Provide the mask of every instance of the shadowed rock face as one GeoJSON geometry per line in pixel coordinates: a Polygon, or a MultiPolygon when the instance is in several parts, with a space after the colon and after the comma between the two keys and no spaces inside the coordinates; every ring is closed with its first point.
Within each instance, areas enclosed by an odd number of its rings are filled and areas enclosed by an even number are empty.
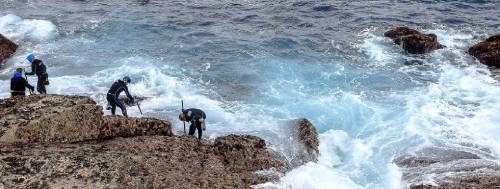
{"type": "Polygon", "coordinates": [[[13,54],[14,54],[17,49],[18,45],[14,43],[5,37],[1,34],[0,35],[0,68],[1,68],[5,60],[11,56],[13,54]]]}
{"type": "Polygon", "coordinates": [[[500,165],[493,161],[486,159],[490,156],[486,154],[477,155],[479,154],[452,149],[432,147],[433,148],[426,148],[407,154],[397,157],[394,162],[401,170],[403,174],[402,179],[408,184],[408,188],[415,189],[442,189],[455,188],[460,189],[473,188],[482,189],[500,187],[500,165]]]}
{"type": "Polygon", "coordinates": [[[388,37],[392,39],[395,44],[401,45],[404,50],[409,53],[414,54],[425,54],[438,49],[444,48],[445,46],[440,44],[437,40],[437,36],[434,34],[424,34],[416,30],[405,27],[398,27],[388,31],[384,33],[384,36],[388,37]]]}
{"type": "Polygon", "coordinates": [[[475,45],[469,48],[468,53],[473,56],[475,57],[483,64],[494,67],[500,67],[500,34],[499,34],[492,36],[487,39],[486,40],[475,45]]]}
{"type": "MultiPolygon", "coordinates": [[[[285,157],[267,147],[266,142],[258,137],[247,135],[231,135],[217,138],[212,142],[188,136],[173,136],[170,122],[149,118],[128,118],[103,116],[102,108],[88,97],[55,95],[29,95],[31,96],[0,100],[0,188],[151,188],[249,188],[253,185],[276,180],[292,167],[285,157]]],[[[316,136],[311,134],[313,127],[310,123],[303,120],[298,128],[302,128],[301,136],[316,136]]],[[[306,137],[299,137],[303,146],[315,146],[316,139],[310,139],[306,137]]]]}

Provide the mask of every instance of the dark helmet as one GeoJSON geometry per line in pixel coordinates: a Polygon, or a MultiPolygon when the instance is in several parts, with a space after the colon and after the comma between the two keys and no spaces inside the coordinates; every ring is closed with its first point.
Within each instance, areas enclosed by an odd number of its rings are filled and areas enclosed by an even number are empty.
{"type": "Polygon", "coordinates": [[[126,81],[127,83],[131,83],[131,80],[129,76],[125,76],[122,80],[122,81],[126,81]]]}

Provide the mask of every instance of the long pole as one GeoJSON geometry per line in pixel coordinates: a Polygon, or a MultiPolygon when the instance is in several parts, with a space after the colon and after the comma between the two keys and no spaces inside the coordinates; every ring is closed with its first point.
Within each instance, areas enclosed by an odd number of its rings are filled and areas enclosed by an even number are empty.
{"type": "Polygon", "coordinates": [[[141,114],[142,116],[143,114],[141,108],[138,101],[137,103],[136,103],[136,104],[141,114]]]}
{"type": "MultiPolygon", "coordinates": [[[[184,134],[186,134],[186,130],[185,119],[183,120],[184,130],[184,134]]],[[[182,114],[184,111],[183,100],[181,100],[181,104],[182,112],[181,110],[182,114]]]]}

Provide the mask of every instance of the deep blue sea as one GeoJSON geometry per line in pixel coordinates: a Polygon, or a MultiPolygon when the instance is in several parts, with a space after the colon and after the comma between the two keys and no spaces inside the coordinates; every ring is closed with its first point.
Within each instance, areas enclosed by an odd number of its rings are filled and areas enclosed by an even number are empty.
{"type": "MultiPolygon", "coordinates": [[[[86,95],[96,99],[101,106],[106,104],[104,96],[113,82],[127,74],[133,79],[130,89],[133,94],[151,97],[142,103],[143,116],[150,116],[171,120],[176,124],[176,132],[182,133],[182,124],[176,120],[182,98],[186,107],[197,107],[207,111],[207,131],[204,137],[210,139],[230,133],[258,135],[268,140],[271,147],[286,154],[288,146],[283,144],[288,136],[283,135],[288,120],[303,117],[308,118],[317,128],[320,134],[320,155],[318,163],[309,163],[286,173],[278,183],[267,183],[254,187],[303,189],[360,188],[371,189],[404,188],[407,184],[401,181],[401,172],[392,162],[398,155],[431,146],[456,149],[484,155],[495,161],[500,157],[500,86],[485,66],[479,64],[465,52],[468,47],[500,31],[500,2],[496,0],[375,0],[360,1],[340,0],[321,1],[246,0],[172,0],[0,0],[0,32],[21,46],[0,72],[0,98],[8,98],[12,68],[24,62],[24,57],[32,52],[47,64],[51,82],[48,93],[86,95]],[[439,41],[448,47],[425,55],[410,55],[383,36],[383,32],[393,27],[402,25],[437,34],[439,41]]],[[[134,106],[128,109],[132,116],[142,116],[134,106]]],[[[36,83],[36,78],[28,78],[31,83],[36,83]]]]}

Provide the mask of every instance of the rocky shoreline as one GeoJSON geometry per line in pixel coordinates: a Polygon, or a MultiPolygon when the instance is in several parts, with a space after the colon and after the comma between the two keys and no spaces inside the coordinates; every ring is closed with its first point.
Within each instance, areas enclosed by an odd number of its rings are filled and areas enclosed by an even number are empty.
{"type": "Polygon", "coordinates": [[[0,101],[0,188],[158,188],[248,188],[252,185],[278,180],[286,171],[309,161],[316,161],[318,153],[318,142],[316,129],[305,119],[293,121],[292,134],[297,137],[293,141],[301,144],[294,153],[297,158],[291,163],[281,154],[268,148],[266,142],[259,137],[247,135],[233,135],[218,137],[213,141],[199,140],[194,137],[173,135],[170,122],[149,118],[131,118],[103,116],[102,108],[88,97],[56,95],[31,95],[26,97],[5,99],[0,101]]]}

